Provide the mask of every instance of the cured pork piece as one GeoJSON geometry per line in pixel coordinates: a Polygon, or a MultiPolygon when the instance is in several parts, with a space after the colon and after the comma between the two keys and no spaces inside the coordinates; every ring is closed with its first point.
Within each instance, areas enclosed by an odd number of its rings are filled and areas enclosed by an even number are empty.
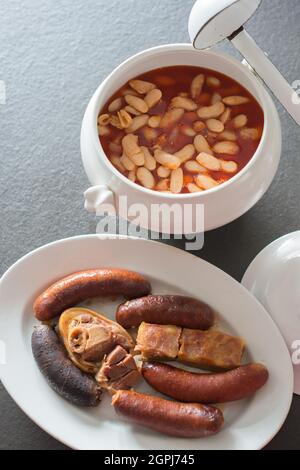
{"type": "Polygon", "coordinates": [[[198,366],[225,369],[232,369],[240,366],[242,356],[244,351],[245,345],[244,341],[240,338],[232,336],[216,330],[204,331],[199,330],[183,329],[178,356],[179,361],[198,366]]]}
{"type": "Polygon", "coordinates": [[[162,325],[150,324],[143,322],[139,328],[136,343],[135,352],[142,355],[143,359],[152,359],[175,360],[178,354],[179,346],[179,340],[182,332],[182,328],[171,325],[162,325]]]}
{"type": "Polygon", "coordinates": [[[199,367],[229,370],[240,366],[245,344],[241,338],[235,337],[216,330],[210,330],[206,331],[190,329],[169,325],[160,325],[150,324],[143,322],[138,330],[137,343],[135,348],[135,352],[142,355],[142,359],[147,360],[177,360],[199,367]]]}
{"type": "Polygon", "coordinates": [[[134,348],[134,343],[130,335],[121,326],[96,312],[88,309],[80,308],[72,308],[64,312],[59,319],[59,332],[70,358],[78,368],[84,371],[95,375],[101,367],[104,356],[108,354],[118,345],[122,346],[126,351],[130,351],[134,348]]]}
{"type": "Polygon", "coordinates": [[[140,374],[138,370],[133,356],[120,346],[117,346],[112,352],[107,355],[102,364],[100,371],[96,376],[96,380],[100,385],[102,387],[112,391],[121,389],[124,390],[132,388],[140,378],[140,374]]]}

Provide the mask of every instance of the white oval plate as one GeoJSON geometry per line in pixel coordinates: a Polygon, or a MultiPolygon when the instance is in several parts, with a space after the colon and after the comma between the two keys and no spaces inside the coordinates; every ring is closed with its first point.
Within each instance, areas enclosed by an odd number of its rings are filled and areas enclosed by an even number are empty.
{"type": "MultiPolygon", "coordinates": [[[[161,450],[242,449],[259,449],[265,446],[280,429],[289,411],[293,388],[293,373],[289,352],[277,327],[259,302],[241,285],[219,269],[200,259],[175,248],[163,244],[140,239],[86,235],[52,243],[30,253],[18,261],[5,273],[0,282],[0,338],[6,346],[6,364],[0,366],[2,382],[12,397],[27,415],[47,432],[70,447],[77,449],[131,450],[142,449],[161,450]],[[151,279],[154,293],[183,293],[200,298],[212,306],[220,315],[219,327],[245,338],[248,345],[248,355],[245,359],[264,363],[269,368],[270,378],[266,386],[250,399],[225,405],[225,426],[217,436],[201,439],[184,439],[174,438],[122,422],[116,416],[110,404],[110,398],[106,395],[98,408],[89,410],[76,408],[52,391],[39,371],[32,355],[30,343],[33,326],[36,322],[32,310],[33,299],[53,281],[75,271],[103,266],[126,268],[138,271],[151,279]]],[[[88,304],[113,318],[116,304],[106,302],[88,304]]],[[[147,385],[141,384],[139,390],[154,393],[147,385]]]]}

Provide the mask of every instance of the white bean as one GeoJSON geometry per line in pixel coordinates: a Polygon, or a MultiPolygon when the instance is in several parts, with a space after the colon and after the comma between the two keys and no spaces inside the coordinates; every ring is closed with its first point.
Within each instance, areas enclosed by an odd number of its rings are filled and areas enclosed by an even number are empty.
{"type": "Polygon", "coordinates": [[[120,157],[116,156],[112,156],[111,159],[112,164],[122,173],[124,173],[126,171],[125,168],[122,163],[120,157]]]}
{"type": "Polygon", "coordinates": [[[140,116],[141,114],[141,113],[131,106],[127,105],[124,109],[129,113],[132,115],[136,116],[140,116]]]}
{"type": "Polygon", "coordinates": [[[157,169],[157,173],[160,178],[168,178],[170,176],[171,172],[171,170],[163,166],[161,166],[157,169]]]}
{"type": "Polygon", "coordinates": [[[260,136],[260,131],[256,128],[244,128],[240,130],[240,134],[243,139],[258,140],[259,140],[260,136]]]}
{"type": "Polygon", "coordinates": [[[133,96],[138,96],[138,93],[134,90],[131,88],[126,88],[121,91],[122,96],[130,95],[133,96]]]}
{"type": "Polygon", "coordinates": [[[152,141],[156,139],[158,136],[159,135],[157,130],[152,128],[146,125],[142,131],[146,140],[148,141],[152,141]]]}
{"type": "Polygon", "coordinates": [[[129,128],[132,123],[133,120],[129,113],[125,110],[124,109],[119,111],[118,111],[117,115],[118,115],[119,120],[123,128],[125,129],[129,128]]]}
{"type": "Polygon", "coordinates": [[[160,125],[161,120],[161,116],[159,115],[154,115],[156,116],[151,116],[148,121],[148,126],[152,128],[158,128],[160,125]]]}
{"type": "Polygon", "coordinates": [[[204,152],[201,152],[196,158],[197,162],[201,165],[207,169],[211,171],[220,171],[221,167],[221,165],[220,160],[213,156],[204,152]]]}
{"type": "Polygon", "coordinates": [[[242,96],[231,96],[223,98],[223,103],[230,106],[235,106],[245,104],[249,102],[249,98],[242,96]]]}
{"type": "Polygon", "coordinates": [[[207,127],[210,131],[211,131],[215,133],[220,133],[224,131],[224,124],[220,121],[216,119],[209,119],[206,121],[207,127]]]}
{"type": "Polygon", "coordinates": [[[123,130],[123,127],[118,116],[112,115],[110,118],[110,124],[114,127],[120,130],[123,130]]]}
{"type": "Polygon", "coordinates": [[[182,117],[184,114],[184,110],[179,108],[174,108],[174,109],[167,111],[163,117],[162,118],[160,125],[161,128],[166,128],[171,127],[171,126],[176,124],[182,117]]]}
{"type": "Polygon", "coordinates": [[[196,132],[193,128],[186,125],[182,126],[180,130],[182,131],[180,132],[188,137],[195,137],[197,133],[196,132]]]}
{"type": "Polygon", "coordinates": [[[222,101],[222,96],[220,94],[216,93],[214,93],[211,100],[211,104],[213,105],[217,103],[218,102],[222,101]]]}
{"type": "Polygon", "coordinates": [[[128,177],[130,181],[135,182],[136,182],[136,172],[137,171],[133,170],[129,172],[128,177]]]}
{"type": "Polygon", "coordinates": [[[123,154],[120,160],[126,170],[129,171],[135,170],[136,166],[135,165],[132,161],[127,155],[123,154]]]}
{"type": "Polygon", "coordinates": [[[106,126],[98,125],[97,128],[98,128],[98,132],[99,136],[105,136],[110,134],[110,129],[106,126]]]}
{"type": "Polygon", "coordinates": [[[205,76],[202,74],[198,74],[193,80],[191,86],[191,95],[193,99],[195,99],[199,97],[202,92],[203,87],[205,79],[205,76]]]}
{"type": "Polygon", "coordinates": [[[136,116],[136,117],[132,119],[132,121],[130,125],[126,130],[126,132],[131,133],[133,133],[145,126],[147,124],[149,117],[147,114],[142,114],[144,115],[136,116]]]}
{"type": "Polygon", "coordinates": [[[208,175],[199,174],[195,179],[195,181],[198,187],[204,190],[208,190],[218,186],[218,183],[213,178],[208,175]]]}
{"type": "Polygon", "coordinates": [[[129,134],[123,138],[122,143],[123,149],[125,153],[136,166],[143,166],[145,161],[144,153],[138,144],[138,137],[133,134],[129,134]]]}
{"type": "Polygon", "coordinates": [[[203,135],[199,135],[195,137],[194,141],[194,145],[198,153],[205,152],[209,154],[213,154],[212,150],[208,142],[203,135]]]}
{"type": "Polygon", "coordinates": [[[141,184],[145,187],[149,189],[153,189],[155,185],[155,180],[152,174],[148,169],[144,167],[139,167],[136,174],[137,178],[141,184]]]}
{"type": "Polygon", "coordinates": [[[104,114],[99,116],[97,121],[100,126],[105,126],[109,124],[110,122],[110,115],[108,114],[104,114]]]}
{"type": "Polygon", "coordinates": [[[201,119],[205,119],[216,118],[218,117],[224,112],[225,108],[224,103],[220,102],[218,102],[211,106],[204,106],[197,111],[198,115],[201,119]]]}
{"type": "Polygon", "coordinates": [[[221,154],[235,155],[239,153],[239,147],[237,143],[230,141],[221,141],[223,142],[216,143],[213,148],[213,149],[216,153],[221,154]]]}
{"type": "Polygon", "coordinates": [[[108,108],[108,110],[111,114],[112,113],[119,111],[122,107],[122,105],[123,101],[122,98],[117,98],[111,102],[108,108]]]}
{"type": "Polygon", "coordinates": [[[180,150],[175,153],[175,156],[178,157],[181,163],[184,163],[189,160],[194,156],[195,152],[195,150],[194,145],[190,144],[189,144],[185,146],[180,150]]]}
{"type": "Polygon", "coordinates": [[[206,82],[209,87],[212,87],[217,88],[221,86],[221,82],[218,78],[214,77],[207,77],[206,82]]]}
{"type": "Polygon", "coordinates": [[[206,168],[201,165],[196,161],[192,160],[194,161],[189,161],[185,163],[185,169],[191,173],[196,173],[196,174],[207,171],[206,170],[206,168]]]}
{"type": "Polygon", "coordinates": [[[180,108],[185,110],[186,111],[195,111],[198,107],[196,103],[192,100],[188,98],[177,96],[178,97],[174,97],[171,101],[171,108],[180,108]]]}
{"type": "Polygon", "coordinates": [[[148,169],[148,170],[153,171],[157,168],[156,167],[157,164],[155,159],[150,152],[150,150],[146,147],[142,146],[141,148],[144,154],[145,160],[144,166],[148,169]]]}
{"type": "Polygon", "coordinates": [[[235,132],[230,130],[224,130],[218,137],[222,139],[222,140],[229,141],[235,141],[237,140],[237,136],[235,132]]]}
{"type": "Polygon", "coordinates": [[[179,168],[181,164],[181,160],[176,156],[168,153],[161,150],[156,150],[154,155],[157,162],[166,167],[167,168],[171,169],[171,170],[179,168]]]}
{"type": "Polygon", "coordinates": [[[145,97],[145,101],[149,109],[153,107],[158,104],[162,97],[162,92],[158,89],[154,89],[150,91],[149,91],[145,97]]]}
{"type": "Polygon", "coordinates": [[[147,113],[149,109],[148,106],[144,100],[138,97],[129,95],[125,95],[125,100],[128,105],[131,106],[141,113],[147,113]]]}
{"type": "Polygon", "coordinates": [[[183,187],[183,172],[181,168],[177,168],[177,169],[172,171],[171,175],[170,184],[170,189],[172,193],[177,194],[181,192],[183,187]]]}
{"type": "Polygon", "coordinates": [[[193,183],[189,183],[187,186],[188,189],[190,193],[194,193],[201,192],[204,191],[198,187],[198,186],[193,183]]]}
{"type": "Polygon", "coordinates": [[[147,94],[147,93],[157,87],[153,84],[149,82],[140,80],[131,80],[129,83],[132,88],[140,94],[147,94]]]}
{"type": "Polygon", "coordinates": [[[143,152],[140,152],[140,153],[133,155],[130,158],[135,165],[139,167],[143,166],[144,164],[144,156],[143,152]]]}
{"type": "Polygon", "coordinates": [[[246,115],[242,114],[239,115],[232,119],[232,121],[235,128],[241,128],[247,125],[248,119],[246,115]]]}
{"type": "Polygon", "coordinates": [[[124,151],[127,155],[129,158],[133,155],[138,154],[141,150],[139,145],[138,144],[138,138],[137,136],[133,134],[129,134],[122,139],[122,144],[124,151]]]}
{"type": "Polygon", "coordinates": [[[221,161],[221,165],[222,171],[223,171],[227,173],[233,173],[237,172],[238,168],[238,166],[236,162],[232,161],[227,161],[223,160],[221,161]]]}
{"type": "Polygon", "coordinates": [[[222,123],[225,124],[229,121],[231,114],[231,110],[230,108],[226,108],[222,115],[219,118],[222,123]]]}

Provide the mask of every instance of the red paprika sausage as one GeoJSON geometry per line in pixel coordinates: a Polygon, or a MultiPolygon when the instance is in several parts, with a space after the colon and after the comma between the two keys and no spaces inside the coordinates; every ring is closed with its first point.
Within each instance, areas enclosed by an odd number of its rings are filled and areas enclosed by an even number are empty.
{"type": "Polygon", "coordinates": [[[112,403],[118,415],[129,421],[149,428],[162,433],[178,437],[193,438],[209,436],[217,433],[221,428],[224,421],[222,412],[217,408],[203,405],[188,403],[190,404],[169,401],[161,398],[130,391],[119,390],[113,397],[112,403]]]}
{"type": "Polygon", "coordinates": [[[134,327],[138,327],[142,322],[166,325],[174,325],[192,329],[198,329],[205,330],[210,328],[214,322],[214,315],[212,309],[204,303],[196,299],[189,297],[177,295],[148,295],[150,296],[135,299],[120,305],[117,310],[116,317],[117,322],[127,329],[134,327]]]}
{"type": "Polygon", "coordinates": [[[255,393],[267,382],[269,374],[267,369],[262,364],[249,364],[224,373],[192,373],[166,364],[158,363],[143,363],[142,370],[142,374],[145,380],[156,390],[168,396],[180,401],[202,403],[206,404],[213,403],[224,403],[243,399],[255,393]]]}
{"type": "Polygon", "coordinates": [[[33,309],[37,318],[42,321],[47,321],[62,313],[64,310],[90,298],[101,296],[107,297],[114,296],[123,296],[128,299],[148,295],[151,291],[151,285],[143,276],[135,272],[122,269],[110,268],[103,268],[77,272],[72,274],[54,283],[39,296],[34,303],[33,309]]]}

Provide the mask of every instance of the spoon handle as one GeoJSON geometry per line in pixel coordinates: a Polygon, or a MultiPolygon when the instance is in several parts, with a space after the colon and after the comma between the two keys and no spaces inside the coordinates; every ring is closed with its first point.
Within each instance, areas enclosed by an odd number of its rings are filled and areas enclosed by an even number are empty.
{"type": "Polygon", "coordinates": [[[300,98],[295,89],[293,89],[274,65],[247,32],[242,28],[239,33],[229,38],[234,45],[245,58],[249,64],[279,100],[298,125],[300,125],[300,98]]]}

